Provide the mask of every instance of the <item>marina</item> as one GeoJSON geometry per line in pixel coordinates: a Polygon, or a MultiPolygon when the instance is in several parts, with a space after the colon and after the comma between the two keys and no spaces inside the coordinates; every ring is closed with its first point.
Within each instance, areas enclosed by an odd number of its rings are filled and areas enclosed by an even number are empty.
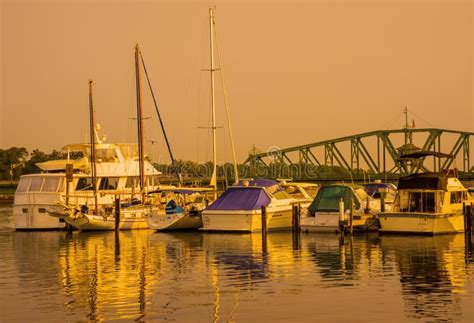
{"type": "Polygon", "coordinates": [[[316,1],[298,2],[253,1],[251,5],[237,2],[141,2],[53,3],[41,0],[31,4],[7,0],[1,3],[4,43],[0,119],[0,322],[55,321],[300,322],[474,322],[474,161],[472,42],[472,3],[464,0],[452,2],[392,1],[383,4],[358,0],[333,3],[316,1]]]}

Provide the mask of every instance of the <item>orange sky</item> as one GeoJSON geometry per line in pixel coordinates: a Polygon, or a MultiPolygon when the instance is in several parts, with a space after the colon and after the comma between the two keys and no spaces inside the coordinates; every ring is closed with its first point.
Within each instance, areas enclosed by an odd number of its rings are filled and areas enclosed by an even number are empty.
{"type": "MultiPolygon", "coordinates": [[[[473,81],[473,1],[391,0],[368,1],[356,0],[322,1],[216,1],[216,21],[239,161],[245,160],[252,143],[264,151],[270,146],[288,147],[372,130],[401,127],[403,123],[402,108],[408,106],[418,127],[435,127],[474,132],[473,81]]],[[[2,0],[1,5],[2,81],[0,147],[21,146],[49,151],[70,143],[84,141],[88,125],[88,78],[94,79],[96,117],[110,141],[135,141],[135,128],[131,117],[135,114],[133,50],[136,41],[141,46],[176,157],[201,161],[209,159],[211,150],[208,131],[197,127],[209,126],[209,73],[200,71],[208,67],[208,1],[44,1],[2,0]]],[[[167,155],[150,97],[143,81],[145,114],[152,117],[145,125],[147,140],[159,140],[148,152],[156,161],[167,161],[167,155]]],[[[220,160],[231,159],[229,139],[222,128],[218,139],[220,160]]],[[[222,98],[218,95],[218,125],[225,125],[222,98]]]]}

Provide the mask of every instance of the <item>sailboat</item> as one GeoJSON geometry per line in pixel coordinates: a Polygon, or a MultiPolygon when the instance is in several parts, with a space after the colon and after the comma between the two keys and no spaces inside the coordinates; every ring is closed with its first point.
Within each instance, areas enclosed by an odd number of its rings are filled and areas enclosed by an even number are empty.
{"type": "MultiPolygon", "coordinates": [[[[119,229],[148,229],[147,220],[153,209],[153,203],[147,200],[146,184],[144,161],[144,150],[143,139],[141,89],[140,70],[139,58],[140,50],[137,43],[135,50],[136,83],[137,97],[137,108],[138,142],[139,172],[139,179],[140,199],[133,202],[120,205],[120,220],[116,223],[115,215],[117,212],[113,205],[99,207],[97,200],[97,184],[96,167],[95,140],[91,131],[91,159],[92,169],[91,176],[95,201],[92,209],[85,205],[73,207],[63,204],[63,207],[69,210],[68,215],[64,217],[65,222],[81,230],[114,230],[117,224],[119,229]]],[[[94,118],[92,94],[92,81],[89,82],[89,99],[91,128],[93,123],[94,118]]]]}
{"type": "MultiPolygon", "coordinates": [[[[202,212],[206,206],[217,198],[217,159],[216,122],[215,77],[214,73],[218,70],[215,66],[214,47],[217,47],[218,59],[220,65],[220,58],[219,49],[214,42],[215,30],[214,10],[210,7],[209,12],[210,46],[210,66],[211,96],[211,123],[213,155],[213,169],[208,188],[181,187],[177,189],[158,190],[156,192],[160,197],[162,201],[159,209],[154,209],[148,220],[149,227],[158,230],[168,230],[197,229],[203,227],[202,216],[202,212]]],[[[233,157],[234,179],[234,183],[239,182],[234,144],[228,107],[222,68],[220,68],[221,73],[222,85],[224,92],[224,98],[233,157]]]]}
{"type": "MultiPolygon", "coordinates": [[[[239,182],[229,118],[227,118],[229,123],[234,163],[235,180],[232,186],[202,212],[203,224],[202,230],[211,231],[224,231],[251,232],[261,230],[261,206],[267,206],[267,228],[270,230],[283,230],[291,228],[292,208],[294,204],[301,204],[306,207],[311,201],[309,196],[306,192],[302,193],[302,198],[292,196],[285,191],[284,186],[277,182],[263,179],[256,179],[246,180],[239,182]]],[[[216,186],[216,160],[215,149],[216,145],[215,138],[215,116],[214,79],[213,72],[215,71],[213,54],[214,16],[213,9],[209,9],[211,37],[211,69],[212,119],[213,142],[214,156],[214,167],[211,179],[211,185],[216,186]]],[[[304,191],[303,185],[293,185],[293,189],[304,191]]]]}

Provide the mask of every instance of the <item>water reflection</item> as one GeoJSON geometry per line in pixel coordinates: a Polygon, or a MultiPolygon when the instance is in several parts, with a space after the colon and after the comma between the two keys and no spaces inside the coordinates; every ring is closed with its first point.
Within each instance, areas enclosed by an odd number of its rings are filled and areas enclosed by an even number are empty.
{"type": "Polygon", "coordinates": [[[464,248],[464,234],[429,237],[413,237],[407,238],[396,236],[384,236],[381,240],[381,245],[387,257],[394,257],[399,271],[402,291],[407,317],[419,319],[439,319],[447,317],[458,319],[462,312],[460,294],[466,293],[465,288],[467,276],[464,248]]]}
{"type": "Polygon", "coordinates": [[[132,232],[128,232],[116,234],[114,232],[98,233],[75,232],[71,234],[65,233],[64,243],[60,243],[58,253],[59,257],[60,281],[65,295],[68,299],[69,310],[74,311],[79,307],[86,307],[87,319],[94,320],[106,318],[112,319],[125,318],[136,318],[144,315],[146,307],[147,297],[146,290],[154,287],[148,279],[156,273],[155,268],[160,267],[160,259],[148,255],[154,251],[149,249],[148,241],[145,234],[132,232]]]}
{"type": "Polygon", "coordinates": [[[342,321],[358,317],[370,320],[402,320],[407,318],[429,320],[472,320],[472,295],[474,291],[474,268],[465,252],[463,235],[428,237],[379,236],[374,234],[344,238],[330,234],[302,234],[296,241],[291,232],[269,233],[265,242],[259,234],[207,234],[199,232],[157,233],[152,231],[92,232],[14,232],[9,229],[0,232],[0,247],[3,252],[0,264],[0,320],[34,320],[38,318],[56,320],[134,320],[221,321],[304,320],[342,321]]]}

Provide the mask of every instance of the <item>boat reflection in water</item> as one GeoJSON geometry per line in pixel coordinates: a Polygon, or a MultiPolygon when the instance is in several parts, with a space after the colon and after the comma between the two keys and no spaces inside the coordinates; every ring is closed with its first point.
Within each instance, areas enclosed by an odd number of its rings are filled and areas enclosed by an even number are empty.
{"type": "Polygon", "coordinates": [[[275,319],[284,320],[312,321],[316,318],[323,321],[342,321],[357,317],[377,321],[389,318],[394,322],[408,319],[439,320],[472,320],[473,266],[465,263],[463,235],[424,237],[394,237],[372,234],[342,239],[337,235],[301,234],[299,244],[294,244],[292,234],[288,232],[269,233],[265,244],[260,234],[207,234],[200,232],[156,233],[150,230],[112,232],[51,232],[0,234],[0,245],[6,253],[0,267],[2,317],[6,320],[30,320],[36,317],[67,320],[164,320],[208,322],[213,321],[262,321],[275,319]],[[21,305],[24,311],[6,306],[7,302],[21,305]]]}
{"type": "MultiPolygon", "coordinates": [[[[431,319],[435,320],[448,318],[458,320],[463,318],[462,303],[462,294],[466,293],[466,281],[469,281],[465,260],[464,234],[455,235],[445,235],[430,237],[418,237],[384,236],[380,244],[386,260],[394,260],[398,268],[406,314],[407,318],[422,319],[431,319]]],[[[470,321],[473,318],[472,306],[470,310],[470,321]]],[[[472,264],[471,266],[470,282],[472,286],[472,264]]],[[[469,312],[465,314],[469,318],[469,312]]]]}

